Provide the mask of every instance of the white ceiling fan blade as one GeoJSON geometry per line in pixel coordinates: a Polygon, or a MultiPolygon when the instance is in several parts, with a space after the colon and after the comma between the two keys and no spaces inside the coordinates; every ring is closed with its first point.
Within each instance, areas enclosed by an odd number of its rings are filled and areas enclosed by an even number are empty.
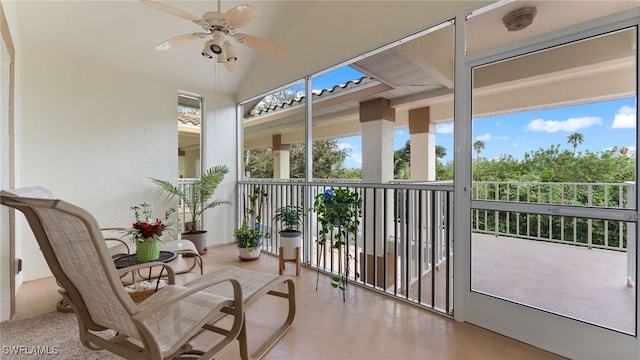
{"type": "Polygon", "coordinates": [[[223,19],[227,21],[230,25],[236,28],[239,28],[248,24],[257,19],[260,15],[257,9],[250,5],[241,5],[233,8],[228,11],[224,14],[223,19]]]}
{"type": "Polygon", "coordinates": [[[238,42],[244,44],[249,47],[258,51],[260,51],[266,54],[276,56],[285,59],[288,55],[286,51],[278,46],[266,40],[247,34],[237,33],[234,37],[238,42]]]}
{"type": "Polygon", "coordinates": [[[160,51],[169,50],[194,40],[203,38],[207,35],[204,33],[190,33],[188,34],[180,35],[163,42],[157,45],[155,49],[160,51]]]}
{"type": "Polygon", "coordinates": [[[163,4],[149,0],[139,0],[144,4],[157,9],[165,12],[182,18],[190,21],[195,22],[201,21],[200,17],[191,14],[176,8],[163,4]]]}

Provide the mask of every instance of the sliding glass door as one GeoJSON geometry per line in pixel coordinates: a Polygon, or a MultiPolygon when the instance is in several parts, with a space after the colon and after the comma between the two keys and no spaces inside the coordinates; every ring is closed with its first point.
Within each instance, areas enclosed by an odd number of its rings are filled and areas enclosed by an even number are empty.
{"type": "Polygon", "coordinates": [[[469,272],[468,297],[469,321],[533,344],[544,344],[549,350],[572,357],[624,357],[635,353],[637,330],[637,171],[637,18],[614,16],[531,39],[519,48],[505,46],[503,50],[468,56],[467,68],[472,82],[469,113],[471,129],[466,163],[470,169],[469,272]],[[595,337],[603,341],[590,342],[595,337]]]}

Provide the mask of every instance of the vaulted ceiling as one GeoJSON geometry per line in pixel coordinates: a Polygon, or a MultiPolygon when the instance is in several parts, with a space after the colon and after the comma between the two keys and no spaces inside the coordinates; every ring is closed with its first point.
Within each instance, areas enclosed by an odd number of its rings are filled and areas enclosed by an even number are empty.
{"type": "MultiPolygon", "coordinates": [[[[286,60],[265,56],[253,50],[237,46],[240,60],[238,71],[231,73],[200,55],[204,41],[196,41],[168,51],[159,52],[153,48],[163,41],[179,35],[203,30],[198,26],[186,20],[155,9],[135,0],[55,1],[2,1],[9,19],[17,19],[17,23],[9,24],[17,48],[36,48],[41,50],[163,79],[205,90],[215,90],[217,82],[221,85],[219,90],[242,100],[294,80],[418,31],[449,18],[455,14],[483,6],[491,1],[264,1],[221,1],[221,11],[225,12],[235,6],[248,3],[257,8],[262,16],[240,30],[269,40],[287,50],[289,55],[286,60]]],[[[218,1],[157,1],[198,16],[217,9],[218,1]]]]}
{"type": "MultiPolygon", "coordinates": [[[[160,11],[135,0],[61,1],[44,1],[3,1],[3,6],[11,19],[17,19],[17,24],[9,24],[17,47],[36,48],[47,51],[169,80],[207,90],[216,88],[215,71],[219,73],[220,90],[240,100],[295,80],[419,31],[450,18],[456,14],[480,8],[495,1],[275,1],[267,0],[239,1],[220,1],[222,13],[246,2],[257,8],[262,16],[240,30],[267,39],[288,51],[289,57],[283,61],[237,45],[240,59],[239,70],[233,74],[201,56],[202,42],[196,41],[172,50],[161,52],[154,50],[155,45],[174,36],[201,30],[198,26],[186,20],[160,11]]],[[[483,30],[470,32],[468,50],[474,52],[563,26],[638,5],[638,1],[590,1],[586,2],[566,1],[507,1],[502,11],[496,11],[471,19],[468,26],[483,30]],[[511,9],[532,4],[538,6],[538,15],[528,34],[514,32],[507,34],[500,18],[511,9]]],[[[217,9],[218,1],[157,1],[198,16],[217,9]]]]}
{"type": "MultiPolygon", "coordinates": [[[[35,48],[45,51],[187,85],[190,89],[219,90],[241,101],[356,57],[352,66],[374,79],[324,95],[336,99],[315,114],[315,122],[325,118],[349,117],[356,125],[358,103],[374,97],[387,97],[394,108],[405,112],[409,109],[429,105],[451,95],[453,87],[453,26],[446,26],[367,57],[361,55],[441,23],[459,13],[467,13],[491,3],[497,8],[468,19],[467,52],[472,54],[637,6],[638,1],[385,1],[249,1],[262,15],[240,31],[265,38],[285,49],[290,55],[284,61],[238,45],[239,69],[232,73],[200,55],[204,41],[195,41],[168,51],[155,51],[155,45],[174,36],[202,30],[197,24],[144,5],[141,1],[102,0],[98,1],[3,1],[4,11],[14,14],[18,24],[10,24],[17,48],[35,48]],[[522,31],[508,32],[501,20],[506,14],[524,6],[536,6],[537,14],[532,25],[522,31]]],[[[544,81],[542,76],[513,69],[506,71],[494,68],[492,72],[478,70],[477,85],[489,88],[494,84],[534,85],[533,81],[544,81]]],[[[267,124],[268,119],[252,125],[264,140],[254,146],[263,146],[270,141],[270,133],[282,133],[283,125],[292,131],[291,122],[302,124],[303,113],[277,115],[278,123],[267,124]]],[[[605,62],[585,53],[578,59],[569,53],[541,61],[555,68],[549,74],[575,68],[588,70],[588,61],[605,62]]],[[[217,9],[217,1],[157,1],[198,16],[217,9]]],[[[451,119],[450,109],[437,114],[437,107],[432,107],[432,121],[451,119]]],[[[221,12],[246,2],[222,1],[221,12]]],[[[602,55],[622,56],[619,52],[603,51],[602,55]]],[[[534,103],[520,104],[521,108],[540,106],[534,103]]]]}

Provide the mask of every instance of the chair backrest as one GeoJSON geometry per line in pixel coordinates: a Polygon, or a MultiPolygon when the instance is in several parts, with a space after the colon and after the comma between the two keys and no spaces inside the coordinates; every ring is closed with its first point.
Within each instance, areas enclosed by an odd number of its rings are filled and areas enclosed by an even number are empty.
{"type": "Polygon", "coordinates": [[[0,202],[4,205],[17,209],[24,214],[33,232],[50,269],[58,282],[70,298],[74,310],[88,328],[94,330],[113,329],[123,334],[140,339],[140,335],[131,319],[131,314],[137,312],[137,306],[127,294],[123,287],[103,238],[97,222],[90,213],[81,208],[61,200],[51,199],[51,193],[40,187],[33,187],[0,192],[0,202]]]}

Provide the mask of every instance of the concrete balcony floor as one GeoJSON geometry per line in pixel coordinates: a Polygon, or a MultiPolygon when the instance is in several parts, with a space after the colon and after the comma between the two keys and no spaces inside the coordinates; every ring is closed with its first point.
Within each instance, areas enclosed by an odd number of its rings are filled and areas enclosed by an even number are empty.
{"type": "Polygon", "coordinates": [[[478,234],[472,234],[472,289],[476,291],[609,328],[631,334],[635,333],[635,288],[627,286],[627,253],[515,238],[478,234]]]}
{"type": "MultiPolygon", "coordinates": [[[[330,287],[328,276],[322,275],[316,292],[316,272],[303,267],[300,276],[296,277],[293,263],[287,263],[285,275],[293,277],[296,283],[297,315],[292,327],[263,359],[493,359],[560,359],[561,357],[512,339],[466,323],[461,323],[429,311],[404,303],[357,286],[348,286],[347,299],[343,304],[341,293],[330,287]]],[[[25,283],[20,289],[17,296],[17,318],[23,318],[55,310],[55,304],[59,297],[53,277],[25,283]]],[[[278,259],[264,253],[258,261],[242,262],[238,260],[236,246],[232,244],[209,248],[208,254],[203,257],[206,273],[222,266],[232,265],[273,273],[278,272],[278,259]]],[[[248,333],[251,347],[264,334],[261,330],[277,324],[285,310],[280,299],[265,299],[248,311],[248,333]]],[[[237,359],[239,354],[234,343],[226,349],[217,359],[237,359]]],[[[177,276],[179,283],[197,276],[196,272],[177,276]]],[[[182,266],[187,259],[179,259],[175,262],[177,267],[182,266]]]]}

